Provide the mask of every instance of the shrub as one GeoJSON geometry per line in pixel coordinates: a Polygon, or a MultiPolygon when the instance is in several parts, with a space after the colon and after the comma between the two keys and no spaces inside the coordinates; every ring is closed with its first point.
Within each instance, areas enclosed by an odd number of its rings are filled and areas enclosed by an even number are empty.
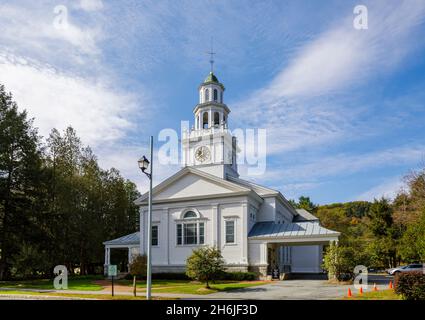
{"type": "Polygon", "coordinates": [[[191,278],[205,283],[207,288],[209,288],[209,281],[213,281],[219,278],[222,273],[224,269],[224,260],[221,254],[220,250],[214,247],[202,247],[193,251],[192,254],[187,260],[186,265],[186,272],[187,276],[191,278]]]}
{"type": "Polygon", "coordinates": [[[402,295],[403,298],[407,300],[425,300],[425,274],[419,271],[417,272],[413,272],[403,273],[396,275],[395,280],[395,293],[402,295]]]}
{"type": "Polygon", "coordinates": [[[257,274],[254,272],[223,272],[220,276],[219,278],[222,280],[243,281],[252,281],[257,279],[257,274]]]}
{"type": "Polygon", "coordinates": [[[337,279],[339,281],[346,281],[354,279],[354,268],[356,264],[354,254],[354,249],[347,247],[339,246],[333,243],[331,243],[324,257],[324,262],[323,267],[328,273],[329,280],[333,279],[337,279]]]}

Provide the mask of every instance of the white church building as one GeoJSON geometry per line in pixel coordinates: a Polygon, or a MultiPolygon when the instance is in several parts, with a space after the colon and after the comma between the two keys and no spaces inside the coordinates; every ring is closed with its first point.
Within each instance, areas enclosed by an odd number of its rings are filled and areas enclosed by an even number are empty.
{"type": "MultiPolygon", "coordinates": [[[[194,127],[183,135],[182,140],[184,165],[182,169],[153,188],[152,229],[152,258],[153,272],[184,272],[186,260],[193,250],[203,246],[215,246],[220,249],[228,271],[253,271],[264,277],[278,267],[281,273],[322,273],[323,246],[338,240],[339,233],[322,227],[318,219],[307,211],[294,208],[280,192],[240,178],[236,162],[237,142],[228,129],[228,122],[230,110],[223,100],[224,87],[211,72],[199,88],[199,102],[193,110],[195,121],[194,127]]],[[[115,248],[128,249],[129,262],[134,254],[147,252],[147,208],[148,194],[146,193],[135,202],[140,206],[140,232],[105,242],[105,265],[110,264],[110,251],[115,248]]]]}

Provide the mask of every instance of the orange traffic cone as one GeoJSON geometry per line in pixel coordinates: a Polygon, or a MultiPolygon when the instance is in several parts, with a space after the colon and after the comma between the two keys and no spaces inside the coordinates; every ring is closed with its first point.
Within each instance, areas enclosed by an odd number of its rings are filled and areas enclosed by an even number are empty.
{"type": "Polygon", "coordinates": [[[347,297],[352,297],[352,293],[350,288],[348,288],[348,292],[347,297]]]}
{"type": "Polygon", "coordinates": [[[359,290],[359,295],[362,295],[363,294],[363,290],[361,286],[359,290]]]}
{"type": "Polygon", "coordinates": [[[373,291],[378,291],[378,288],[375,282],[374,284],[373,291]]]}
{"type": "Polygon", "coordinates": [[[389,289],[393,289],[393,284],[391,280],[389,283],[389,289]]]}

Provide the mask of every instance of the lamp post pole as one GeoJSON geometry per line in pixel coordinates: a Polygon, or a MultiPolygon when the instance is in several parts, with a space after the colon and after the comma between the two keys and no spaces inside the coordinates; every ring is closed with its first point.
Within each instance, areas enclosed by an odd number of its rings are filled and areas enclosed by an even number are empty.
{"type": "Polygon", "coordinates": [[[149,189],[148,210],[147,233],[147,280],[146,297],[147,301],[151,299],[152,278],[152,257],[151,253],[152,241],[152,185],[153,163],[153,136],[150,136],[150,172],[148,176],[149,178],[149,189]]]}
{"type": "MultiPolygon", "coordinates": [[[[152,256],[151,252],[152,242],[152,196],[153,158],[153,136],[150,136],[150,161],[144,156],[138,160],[138,165],[141,170],[149,179],[149,185],[148,208],[148,215],[146,232],[147,240],[147,278],[146,297],[149,301],[151,298],[152,278],[151,280],[152,272],[152,256]],[[147,171],[150,165],[150,169],[148,173],[147,171]]],[[[144,237],[142,228],[142,224],[140,221],[140,233],[141,237],[144,237]]],[[[144,248],[140,247],[140,251],[142,252],[144,248]]]]}

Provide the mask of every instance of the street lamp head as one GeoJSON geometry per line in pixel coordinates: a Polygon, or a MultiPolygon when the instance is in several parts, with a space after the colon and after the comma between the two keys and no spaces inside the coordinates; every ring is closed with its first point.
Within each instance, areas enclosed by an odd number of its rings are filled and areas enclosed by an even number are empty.
{"type": "Polygon", "coordinates": [[[145,170],[147,170],[149,166],[150,162],[149,163],[148,159],[144,156],[138,160],[138,165],[141,170],[145,173],[145,170]]]}

